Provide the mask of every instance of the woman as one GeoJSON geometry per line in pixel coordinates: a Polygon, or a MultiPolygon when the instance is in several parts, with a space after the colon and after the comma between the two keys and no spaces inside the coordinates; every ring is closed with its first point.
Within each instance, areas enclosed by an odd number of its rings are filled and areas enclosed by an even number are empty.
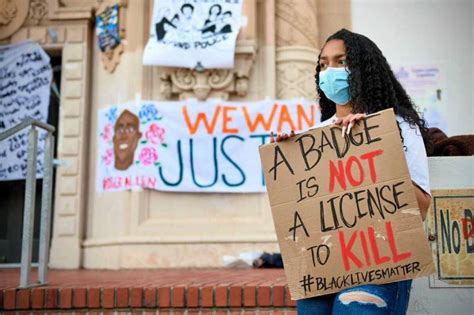
{"type": "Polygon", "coordinates": [[[225,12],[224,12],[222,17],[219,21],[218,25],[216,25],[216,29],[218,29],[218,33],[220,34],[224,34],[231,33],[232,31],[231,23],[232,21],[232,13],[231,11],[227,11],[225,12]]]}
{"type": "Polygon", "coordinates": [[[208,18],[205,20],[204,25],[201,31],[203,35],[210,35],[205,33],[215,34],[216,30],[216,23],[220,17],[220,15],[222,11],[222,7],[218,4],[215,4],[210,7],[208,15],[208,18]]]}
{"type": "MultiPolygon", "coordinates": [[[[431,146],[424,120],[419,117],[409,97],[394,75],[384,56],[376,45],[367,37],[342,29],[328,38],[319,56],[315,75],[317,90],[320,97],[321,119],[321,126],[334,124],[342,126],[342,132],[349,133],[351,128],[366,115],[388,108],[393,108],[397,118],[406,158],[421,214],[424,220],[431,200],[429,182],[426,151],[431,146]]],[[[347,289],[335,294],[301,300],[297,302],[298,314],[405,314],[408,306],[411,281],[404,281],[380,285],[364,285],[347,289]]],[[[289,135],[283,134],[276,141],[287,139],[289,135]]]]}

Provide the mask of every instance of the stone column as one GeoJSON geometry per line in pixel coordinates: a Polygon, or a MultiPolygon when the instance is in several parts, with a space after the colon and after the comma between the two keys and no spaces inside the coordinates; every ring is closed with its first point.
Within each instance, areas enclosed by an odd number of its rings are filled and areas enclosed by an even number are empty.
{"type": "Polygon", "coordinates": [[[318,14],[319,36],[319,42],[321,48],[323,46],[327,38],[335,32],[342,28],[345,28],[351,30],[351,0],[318,0],[317,12],[318,14]]]}
{"type": "Polygon", "coordinates": [[[317,1],[311,0],[276,0],[276,45],[277,43],[276,56],[277,97],[281,99],[289,99],[297,97],[304,97],[308,99],[315,99],[316,95],[314,79],[315,70],[319,46],[319,33],[317,17],[317,1]]]}
{"type": "Polygon", "coordinates": [[[66,164],[58,169],[56,175],[56,189],[53,228],[50,259],[50,267],[72,269],[79,268],[81,264],[83,231],[86,223],[84,213],[86,206],[85,190],[87,179],[86,170],[88,158],[87,151],[87,140],[89,136],[89,75],[88,70],[90,59],[89,55],[91,30],[87,21],[83,21],[79,24],[64,27],[66,36],[62,51],[61,105],[59,126],[57,139],[58,143],[58,158],[66,164]]]}

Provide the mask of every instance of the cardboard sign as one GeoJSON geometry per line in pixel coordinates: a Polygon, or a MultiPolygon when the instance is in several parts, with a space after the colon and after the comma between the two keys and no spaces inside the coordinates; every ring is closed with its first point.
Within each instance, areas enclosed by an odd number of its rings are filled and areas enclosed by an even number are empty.
{"type": "Polygon", "coordinates": [[[349,134],[342,135],[340,126],[329,126],[310,130],[287,141],[263,145],[259,149],[274,221],[292,300],[334,293],[343,289],[364,284],[393,282],[432,274],[434,270],[432,259],[402,147],[400,133],[392,110],[386,110],[369,116],[353,128],[349,134]]]}
{"type": "Polygon", "coordinates": [[[474,285],[474,189],[450,189],[448,190],[437,190],[433,191],[433,198],[431,212],[431,221],[436,238],[436,257],[437,277],[441,280],[450,284],[465,285],[474,285]]]}

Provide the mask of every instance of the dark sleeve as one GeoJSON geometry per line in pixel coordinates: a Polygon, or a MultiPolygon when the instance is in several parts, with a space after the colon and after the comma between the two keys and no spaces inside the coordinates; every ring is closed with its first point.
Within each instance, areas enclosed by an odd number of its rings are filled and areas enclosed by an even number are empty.
{"type": "Polygon", "coordinates": [[[263,265],[260,267],[267,268],[283,268],[283,264],[282,257],[280,253],[275,253],[271,254],[269,253],[265,253],[260,257],[263,261],[263,265]]]}

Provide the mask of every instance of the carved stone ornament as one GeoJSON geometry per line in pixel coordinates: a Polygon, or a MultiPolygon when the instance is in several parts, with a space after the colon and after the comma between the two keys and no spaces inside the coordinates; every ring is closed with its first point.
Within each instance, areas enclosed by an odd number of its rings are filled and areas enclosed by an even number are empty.
{"type": "Polygon", "coordinates": [[[207,70],[180,68],[161,68],[159,79],[160,77],[159,87],[160,93],[164,98],[169,99],[177,96],[179,99],[196,98],[202,101],[208,98],[219,98],[227,101],[232,93],[242,98],[247,94],[249,85],[249,75],[256,56],[256,46],[253,41],[237,42],[234,69],[205,69],[207,70]]]}
{"type": "MultiPolygon", "coordinates": [[[[117,27],[115,35],[107,34],[110,35],[99,38],[99,34],[95,39],[99,40],[99,46],[102,50],[101,55],[101,59],[105,69],[112,74],[120,62],[120,57],[123,52],[125,47],[123,43],[123,40],[125,36],[125,9],[127,5],[127,0],[99,0],[96,10],[96,26],[98,33],[99,26],[97,23],[103,23],[104,21],[97,22],[100,16],[105,12],[110,12],[111,8],[114,8],[116,13],[118,10],[118,16],[112,17],[115,19],[117,27]]],[[[110,14],[105,13],[106,17],[110,17],[110,14]]],[[[108,31],[109,28],[105,27],[103,28],[108,31]]]]}
{"type": "Polygon", "coordinates": [[[105,69],[109,72],[111,73],[113,72],[120,61],[120,55],[123,53],[124,49],[124,45],[121,43],[113,49],[105,51],[106,52],[101,53],[101,59],[105,69]]]}
{"type": "Polygon", "coordinates": [[[6,25],[10,23],[12,19],[16,16],[17,12],[17,4],[12,0],[0,0],[0,25],[6,25]]]}
{"type": "Polygon", "coordinates": [[[48,8],[48,20],[68,20],[91,19],[94,6],[93,4],[94,0],[47,0],[49,5],[48,8]]]}
{"type": "Polygon", "coordinates": [[[0,40],[8,37],[17,31],[23,24],[28,14],[29,0],[0,0],[0,40]]]}
{"type": "Polygon", "coordinates": [[[281,99],[291,99],[297,97],[304,97],[308,99],[313,99],[317,98],[314,82],[314,75],[317,61],[318,51],[312,48],[304,46],[288,46],[288,47],[277,48],[276,55],[277,89],[277,97],[281,99]]]}
{"type": "Polygon", "coordinates": [[[40,21],[46,16],[48,9],[48,5],[47,0],[30,0],[29,12],[28,16],[29,20],[33,21],[34,24],[39,24],[40,21]]]}

